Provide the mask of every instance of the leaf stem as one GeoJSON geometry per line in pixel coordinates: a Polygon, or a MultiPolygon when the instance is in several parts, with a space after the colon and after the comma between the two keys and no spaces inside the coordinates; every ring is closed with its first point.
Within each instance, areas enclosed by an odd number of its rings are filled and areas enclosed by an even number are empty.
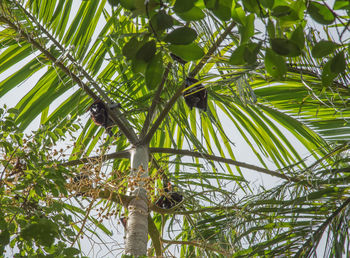
{"type": "Polygon", "coordinates": [[[143,127],[141,132],[140,139],[143,139],[146,134],[150,124],[156,107],[159,102],[160,96],[163,89],[164,85],[169,73],[170,68],[171,69],[172,64],[173,63],[169,62],[165,70],[163,75],[162,80],[154,96],[153,100],[146,117],[143,127]]]}
{"type": "Polygon", "coordinates": [[[220,162],[237,166],[260,172],[267,174],[271,176],[277,177],[293,182],[300,182],[301,180],[287,176],[278,172],[267,169],[253,165],[242,162],[237,161],[213,155],[187,150],[180,150],[168,148],[150,148],[150,153],[165,153],[178,155],[182,155],[205,159],[220,162]]]}
{"type": "MultiPolygon", "coordinates": [[[[289,181],[290,182],[299,182],[303,180],[294,177],[290,177],[275,171],[242,162],[222,157],[194,151],[186,150],[180,150],[169,148],[150,148],[148,153],[158,153],[180,155],[189,156],[199,158],[225,163],[253,170],[289,181]]],[[[122,158],[129,158],[131,149],[113,153],[101,156],[96,156],[79,159],[66,162],[59,165],[64,166],[73,166],[90,162],[97,160],[100,161],[106,161],[111,159],[122,158]]]]}
{"type": "MultiPolygon", "coordinates": [[[[58,67],[77,84],[84,91],[94,100],[99,99],[99,96],[94,93],[83,81],[58,59],[54,56],[30,35],[24,31],[21,27],[13,22],[2,14],[0,16],[0,20],[7,24],[26,40],[42,53],[47,58],[55,65],[58,67]]],[[[132,144],[135,144],[139,141],[137,136],[128,122],[122,114],[117,108],[111,110],[108,105],[106,107],[107,111],[111,118],[132,144]]],[[[94,87],[99,94],[104,98],[106,98],[106,102],[111,105],[111,102],[108,97],[97,84],[82,67],[77,64],[73,57],[68,54],[67,56],[70,60],[86,77],[94,87]]],[[[35,17],[29,16],[30,19],[34,19],[33,21],[49,38],[62,52],[65,49],[51,36],[49,32],[44,29],[35,19],[35,17]]],[[[30,14],[25,11],[26,15],[30,14]]],[[[22,11],[25,8],[21,7],[22,11]]]]}
{"type": "Polygon", "coordinates": [[[75,160],[68,161],[60,164],[58,165],[66,167],[78,165],[82,164],[89,163],[96,161],[103,162],[108,160],[121,158],[128,159],[130,158],[130,153],[131,149],[127,149],[129,150],[119,151],[121,152],[115,152],[110,154],[88,157],[75,160]]]}
{"type": "Polygon", "coordinates": [[[187,245],[195,246],[201,248],[205,250],[210,250],[221,254],[227,257],[231,257],[232,253],[226,251],[215,247],[206,243],[199,241],[179,241],[171,240],[161,239],[161,243],[162,242],[170,244],[187,245]]]}
{"type": "MultiPolygon", "coordinates": [[[[172,97],[166,104],[164,108],[145,137],[141,139],[141,144],[145,144],[149,143],[151,139],[162,122],[179,97],[181,96],[183,91],[185,87],[185,82],[182,83],[182,84],[172,97]]],[[[199,71],[200,71],[217,49],[231,31],[236,24],[235,22],[232,22],[225,30],[216,41],[206,54],[189,74],[189,77],[195,77],[199,71]]]]}
{"type": "Polygon", "coordinates": [[[311,257],[308,255],[305,256],[305,252],[308,252],[309,255],[312,250],[316,250],[316,249],[321,238],[326,228],[333,220],[344,208],[350,204],[350,197],[343,202],[343,203],[338,209],[331,214],[325,222],[321,224],[319,228],[308,238],[304,244],[299,250],[294,257],[311,257]],[[309,249],[308,251],[305,249],[309,249]],[[311,249],[308,248],[312,247],[311,248],[311,249]]]}

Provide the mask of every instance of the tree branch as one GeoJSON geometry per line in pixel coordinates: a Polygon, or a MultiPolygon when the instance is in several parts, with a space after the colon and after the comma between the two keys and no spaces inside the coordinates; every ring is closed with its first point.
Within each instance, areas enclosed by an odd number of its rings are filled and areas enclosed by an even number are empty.
{"type": "MultiPolygon", "coordinates": [[[[182,94],[182,93],[185,88],[185,82],[182,83],[182,84],[176,92],[172,97],[166,104],[162,112],[161,112],[151,128],[145,137],[141,140],[141,144],[145,144],[149,143],[149,142],[164,119],[177,100],[182,94]]],[[[232,22],[225,30],[210,49],[208,51],[204,57],[201,60],[195,67],[189,75],[189,77],[195,77],[196,75],[203,67],[209,59],[217,49],[236,24],[235,22],[232,22]]]]}
{"type": "Polygon", "coordinates": [[[163,75],[162,80],[154,96],[153,100],[146,117],[141,133],[140,138],[142,142],[142,140],[147,132],[148,129],[155,110],[156,106],[159,102],[160,96],[164,86],[166,80],[168,76],[169,71],[171,68],[172,64],[173,63],[169,62],[165,70],[163,75]]]}
{"type": "MultiPolygon", "coordinates": [[[[44,27],[40,24],[38,20],[25,9],[18,1],[14,1],[17,6],[22,9],[22,10],[29,19],[35,23],[38,28],[53,42],[55,46],[65,54],[66,50],[44,27]]],[[[83,67],[76,62],[75,58],[74,58],[68,53],[64,55],[78,68],[78,69],[91,84],[102,97],[105,101],[109,103],[110,102],[109,98],[105,93],[92,78],[84,69],[83,67]]]]}
{"type": "Polygon", "coordinates": [[[169,209],[165,209],[161,208],[156,205],[152,203],[149,205],[149,209],[160,214],[166,214],[185,215],[189,215],[207,212],[224,211],[233,210],[237,210],[241,211],[245,208],[244,207],[240,207],[235,205],[231,206],[226,206],[208,207],[204,208],[195,210],[179,210],[179,207],[177,206],[174,207],[169,209]]]}
{"type": "Polygon", "coordinates": [[[220,249],[217,248],[212,245],[206,244],[207,243],[202,243],[198,241],[179,241],[171,240],[161,239],[161,243],[162,242],[170,244],[187,245],[194,246],[207,250],[213,251],[221,254],[227,257],[233,256],[231,255],[233,254],[224,250],[220,249]]]}
{"type": "Polygon", "coordinates": [[[118,203],[124,206],[125,207],[127,207],[130,201],[136,197],[134,196],[130,196],[117,193],[113,191],[107,190],[109,189],[103,189],[105,190],[100,190],[98,193],[98,197],[102,199],[110,200],[116,203],[118,203]]]}
{"type": "Polygon", "coordinates": [[[208,51],[205,55],[190,73],[189,76],[190,77],[195,77],[197,74],[203,67],[218,48],[223,41],[224,41],[227,36],[232,30],[236,23],[233,21],[225,30],[220,36],[214,44],[208,51]]]}
{"type": "Polygon", "coordinates": [[[125,159],[129,159],[130,157],[130,149],[128,150],[126,150],[109,154],[90,157],[73,160],[59,164],[61,166],[67,167],[68,166],[73,166],[87,163],[102,162],[113,159],[121,158],[125,159]]]}
{"type": "Polygon", "coordinates": [[[72,80],[78,84],[80,88],[87,93],[90,97],[94,99],[98,99],[98,96],[90,89],[74,74],[63,64],[57,59],[48,51],[38,43],[35,39],[30,36],[25,32],[18,26],[2,15],[0,17],[0,21],[2,21],[7,24],[36,48],[58,67],[67,75],[72,78],[72,80]]]}
{"type": "Polygon", "coordinates": [[[150,153],[164,153],[178,155],[182,155],[206,159],[214,161],[221,162],[253,170],[267,174],[271,176],[277,177],[293,182],[300,182],[301,180],[287,176],[278,172],[270,170],[260,167],[242,162],[237,161],[213,155],[187,150],[179,150],[168,148],[150,148],[150,153]]]}
{"type": "MultiPolygon", "coordinates": [[[[100,95],[105,102],[110,105],[114,103],[113,102],[108,96],[99,86],[86,70],[78,63],[76,61],[68,52],[65,56],[69,59],[74,66],[79,70],[95,89],[100,95]]],[[[26,15],[26,16],[30,18],[51,41],[64,53],[66,52],[65,48],[39,23],[36,18],[29,13],[25,8],[19,4],[17,0],[15,2],[22,10],[26,15]]],[[[111,114],[115,113],[116,116],[121,119],[124,124],[128,127],[130,132],[133,136],[135,142],[137,141],[137,137],[129,123],[124,116],[119,110],[115,109],[111,110],[107,110],[110,112],[107,114],[111,114]]],[[[111,117],[114,122],[116,122],[112,115],[111,117]]]]}
{"type": "MultiPolygon", "coordinates": [[[[253,165],[213,155],[187,150],[179,150],[168,148],[149,148],[150,153],[161,153],[179,155],[188,156],[210,160],[229,164],[237,166],[260,172],[292,182],[298,182],[303,181],[300,179],[289,177],[285,175],[278,172],[267,169],[253,165]]],[[[122,158],[129,158],[130,149],[105,155],[101,156],[96,156],[69,161],[59,165],[66,166],[73,166],[90,162],[99,161],[106,161],[111,159],[122,158]]]]}
{"type": "MultiPolygon", "coordinates": [[[[1,13],[0,20],[7,24],[26,40],[42,53],[47,58],[55,65],[58,67],[80,87],[84,91],[94,100],[99,99],[99,97],[77,76],[66,66],[58,59],[55,57],[31,36],[27,33],[18,25],[17,25],[7,18],[1,13]]],[[[111,110],[108,105],[106,107],[107,111],[111,118],[117,125],[124,134],[132,144],[136,144],[138,140],[137,136],[130,125],[121,113],[117,108],[111,110]]],[[[48,37],[54,44],[58,44],[57,46],[62,52],[64,49],[37,21],[33,20],[33,21],[48,37]]],[[[93,80],[88,74],[82,67],[77,65],[73,57],[68,54],[72,59],[71,61],[85,76],[89,76],[86,78],[93,82],[93,80]]],[[[102,91],[95,82],[91,84],[98,89],[97,91],[101,94],[102,91]]],[[[103,92],[101,96],[106,97],[106,96],[103,92]]],[[[112,101],[110,101],[107,96],[107,103],[112,101]]],[[[30,19],[35,18],[31,16],[30,19]]],[[[26,15],[29,12],[25,12],[26,15]]]]}
{"type": "Polygon", "coordinates": [[[157,257],[162,257],[162,245],[160,239],[160,234],[151,216],[149,214],[148,217],[148,226],[149,232],[148,232],[151,238],[155,251],[157,257]]]}

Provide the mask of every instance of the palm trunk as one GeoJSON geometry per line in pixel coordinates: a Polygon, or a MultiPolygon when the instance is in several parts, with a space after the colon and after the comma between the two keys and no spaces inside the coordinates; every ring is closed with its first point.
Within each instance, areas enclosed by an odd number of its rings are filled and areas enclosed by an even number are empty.
{"type": "Polygon", "coordinates": [[[135,197],[128,205],[128,209],[129,213],[128,218],[126,233],[125,254],[130,255],[138,256],[142,255],[146,255],[147,251],[148,229],[148,211],[147,192],[144,187],[145,183],[145,180],[148,176],[148,169],[149,155],[148,146],[137,146],[131,153],[131,172],[130,177],[131,181],[136,183],[136,184],[130,194],[135,197]]]}

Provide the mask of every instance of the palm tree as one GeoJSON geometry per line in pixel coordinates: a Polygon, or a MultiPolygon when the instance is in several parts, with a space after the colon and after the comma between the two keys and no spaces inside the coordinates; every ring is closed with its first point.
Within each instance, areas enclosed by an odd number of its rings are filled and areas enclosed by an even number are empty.
{"type": "MultiPolygon", "coordinates": [[[[120,215],[123,206],[127,214],[125,254],[138,256],[147,254],[148,234],[152,240],[148,255],[170,255],[174,246],[180,247],[179,254],[184,257],[193,256],[313,256],[323,237],[325,251],[337,257],[349,251],[349,210],[347,144],[350,133],[346,126],[350,114],[347,108],[348,82],[345,36],[348,30],[346,19],[335,12],[350,9],[347,1],[338,1],[332,9],[324,3],[297,1],[285,1],[277,5],[270,1],[191,1],[177,1],[173,7],[169,1],[60,1],[48,0],[26,1],[7,0],[0,3],[1,41],[0,74],[7,74],[0,83],[0,97],[35,77],[37,81],[16,104],[17,115],[13,116],[16,127],[22,133],[39,115],[41,127],[51,139],[70,134],[75,141],[68,160],[58,159],[55,166],[68,170],[73,182],[68,191],[77,191],[76,202],[82,194],[91,202],[86,212],[75,203],[63,205],[66,210],[82,220],[73,239],[65,239],[74,245],[80,235],[89,230],[88,220],[110,235],[109,230],[89,214],[97,202],[102,199],[107,210],[115,208],[120,215]],[[337,24],[338,40],[323,41],[304,19],[305,13],[322,25],[337,24]],[[105,137],[103,126],[97,126],[84,114],[96,100],[102,103],[104,127],[110,127],[113,135],[105,137]],[[242,154],[233,141],[232,128],[251,150],[259,164],[249,164],[235,159],[242,154]],[[269,179],[278,178],[273,187],[254,186],[247,178],[248,171],[254,171],[269,179]],[[209,96],[206,108],[189,108],[184,100],[191,97],[193,106],[204,100],[202,94],[209,96]],[[258,19],[266,30],[260,32],[253,24],[258,19]],[[84,191],[75,185],[87,176],[84,191]],[[170,202],[174,193],[184,198],[170,202]],[[108,176],[102,177],[101,168],[106,168],[108,176]],[[79,136],[72,132],[75,127],[79,128],[79,136]],[[306,156],[300,153],[301,149],[308,152],[306,156]]],[[[53,242],[38,241],[36,246],[42,246],[52,246],[53,242]]],[[[59,188],[60,192],[66,197],[70,194],[59,188]]],[[[15,155],[7,152],[10,161],[15,155]]]]}

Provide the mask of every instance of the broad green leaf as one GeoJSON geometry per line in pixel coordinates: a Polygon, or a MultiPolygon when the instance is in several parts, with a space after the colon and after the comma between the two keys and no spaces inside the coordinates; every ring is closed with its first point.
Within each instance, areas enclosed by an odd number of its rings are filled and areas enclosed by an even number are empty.
{"type": "Polygon", "coordinates": [[[333,81],[337,76],[337,73],[332,72],[331,67],[332,60],[329,60],[324,66],[322,72],[322,83],[324,86],[328,86],[332,85],[333,81]]]}
{"type": "Polygon", "coordinates": [[[163,61],[161,52],[160,54],[159,52],[158,54],[154,56],[150,62],[148,64],[146,69],[145,76],[146,85],[149,90],[153,90],[154,89],[159,85],[162,80],[164,69],[163,61]]]}
{"type": "Polygon", "coordinates": [[[189,44],[195,40],[197,36],[197,32],[195,30],[188,27],[181,27],[174,30],[168,34],[166,36],[164,39],[166,42],[177,45],[185,45],[189,44]]]}
{"type": "Polygon", "coordinates": [[[157,13],[151,18],[150,22],[152,26],[152,28],[156,31],[162,31],[169,28],[173,25],[173,18],[169,15],[165,13],[166,12],[162,10],[157,13]]]}
{"type": "Polygon", "coordinates": [[[204,52],[203,49],[196,44],[194,43],[192,43],[188,45],[171,45],[169,46],[169,50],[181,58],[186,61],[190,61],[197,60],[203,57],[204,56],[204,52]]]}
{"type": "Polygon", "coordinates": [[[132,11],[136,9],[137,9],[137,7],[139,3],[140,2],[144,2],[140,0],[119,0],[120,3],[122,7],[126,8],[127,9],[132,11]]]}
{"type": "Polygon", "coordinates": [[[64,249],[64,250],[63,254],[68,256],[69,257],[80,254],[80,250],[73,247],[71,247],[64,249]]]}
{"type": "Polygon", "coordinates": [[[217,1],[215,7],[216,8],[211,9],[213,12],[220,20],[225,21],[229,20],[231,18],[232,0],[215,0],[217,1]]]}
{"type": "Polygon", "coordinates": [[[217,5],[218,0],[204,0],[204,1],[206,8],[211,10],[215,8],[217,5]]]}
{"type": "MultiPolygon", "coordinates": [[[[130,0],[132,1],[135,8],[129,10],[133,11],[132,12],[134,16],[150,16],[157,7],[159,7],[159,1],[157,0],[147,0],[147,2],[146,2],[142,0],[130,0]]],[[[128,0],[120,0],[121,2],[124,1],[130,1],[128,0]]]]}
{"type": "Polygon", "coordinates": [[[258,2],[255,0],[244,0],[246,1],[242,1],[242,3],[244,7],[245,10],[252,13],[257,13],[255,14],[260,15],[260,8],[258,2]]]}
{"type": "Polygon", "coordinates": [[[305,43],[304,31],[302,26],[298,26],[293,32],[290,39],[291,40],[297,44],[300,49],[304,49],[305,43]]]}
{"type": "Polygon", "coordinates": [[[288,6],[282,5],[278,6],[276,6],[276,7],[272,9],[271,15],[276,17],[278,18],[289,15],[291,14],[293,10],[288,6]]]}
{"type": "Polygon", "coordinates": [[[246,23],[246,14],[244,10],[241,6],[237,5],[233,10],[232,13],[232,17],[234,21],[240,24],[245,25],[246,23]]]}
{"type": "Polygon", "coordinates": [[[137,60],[143,61],[147,63],[148,62],[152,59],[155,54],[156,50],[156,45],[155,40],[150,40],[152,41],[147,42],[141,47],[139,49],[136,53],[135,58],[137,60]]]}
{"type": "Polygon", "coordinates": [[[287,71],[287,69],[284,58],[282,56],[278,55],[270,49],[266,49],[266,52],[264,61],[266,70],[274,79],[279,80],[283,80],[285,75],[287,71]]]}
{"type": "Polygon", "coordinates": [[[277,18],[280,26],[283,28],[293,27],[294,25],[299,23],[299,20],[302,20],[303,18],[304,17],[300,18],[300,12],[303,13],[303,10],[298,3],[301,1],[294,1],[296,2],[288,3],[286,2],[281,5],[278,5],[273,8],[271,15],[277,18]]]}
{"type": "Polygon", "coordinates": [[[132,37],[124,46],[122,50],[123,55],[128,59],[130,59],[134,58],[136,54],[140,47],[141,47],[142,43],[138,41],[137,37],[132,37]]]}
{"type": "Polygon", "coordinates": [[[257,59],[257,56],[260,50],[261,44],[262,43],[256,43],[250,42],[245,45],[244,58],[245,62],[248,64],[252,64],[256,63],[257,59]]]}
{"type": "Polygon", "coordinates": [[[205,5],[207,9],[211,10],[220,20],[226,21],[230,19],[231,18],[232,0],[204,0],[205,5]]]}
{"type": "Polygon", "coordinates": [[[29,224],[21,231],[21,235],[24,239],[28,240],[35,239],[41,245],[43,245],[49,247],[53,244],[55,240],[58,236],[58,228],[56,224],[50,220],[46,218],[42,218],[37,222],[33,222],[29,224]]]}
{"type": "Polygon", "coordinates": [[[293,11],[291,15],[291,18],[295,18],[296,20],[303,21],[305,19],[305,15],[307,7],[307,2],[303,1],[292,1],[290,5],[293,11]]]}
{"type": "Polygon", "coordinates": [[[132,58],[132,67],[131,67],[133,72],[136,74],[138,73],[145,74],[145,73],[147,66],[147,62],[143,61],[145,60],[139,59],[134,58],[133,60],[132,58]]]}
{"type": "Polygon", "coordinates": [[[173,10],[175,11],[173,12],[179,13],[186,12],[193,8],[196,1],[197,0],[176,0],[173,10]]]}
{"type": "Polygon", "coordinates": [[[244,55],[245,50],[245,46],[238,46],[233,52],[229,60],[229,63],[233,65],[241,65],[245,64],[244,55]]]}
{"type": "Polygon", "coordinates": [[[236,48],[232,54],[230,58],[229,63],[233,65],[253,64],[256,62],[257,58],[257,54],[259,53],[260,49],[260,44],[254,43],[247,43],[236,48]]]}
{"type": "Polygon", "coordinates": [[[341,52],[337,54],[331,59],[330,64],[330,70],[331,72],[336,74],[343,73],[345,71],[346,67],[346,63],[344,53],[342,50],[341,52]]]}
{"type": "Polygon", "coordinates": [[[260,2],[262,5],[263,6],[266,8],[270,9],[272,8],[274,4],[274,0],[260,0],[260,2]]]}
{"type": "Polygon", "coordinates": [[[333,8],[335,10],[342,10],[340,9],[350,10],[350,5],[349,1],[345,0],[335,0],[333,8]]]}
{"type": "Polygon", "coordinates": [[[327,25],[331,24],[335,21],[335,17],[333,13],[324,5],[314,1],[310,1],[308,7],[307,11],[313,19],[317,22],[321,24],[327,25]]]}
{"type": "Polygon", "coordinates": [[[281,38],[274,38],[276,39],[271,39],[271,45],[273,50],[278,54],[283,56],[294,57],[299,56],[301,53],[301,51],[298,45],[293,41],[287,39],[281,38]]]}
{"type": "MultiPolygon", "coordinates": [[[[158,229],[162,231],[162,225],[169,225],[165,230],[172,235],[174,241],[202,241],[204,246],[184,245],[174,255],[183,257],[230,256],[259,257],[310,256],[309,250],[317,244],[323,232],[329,232],[327,252],[338,258],[350,251],[343,239],[348,233],[347,209],[338,209],[349,200],[346,186],[350,184],[348,158],[342,158],[344,151],[332,152],[327,143],[346,142],[350,139],[348,101],[350,94],[346,87],[348,83],[345,75],[332,87],[327,87],[346,67],[347,49],[332,49],[321,79],[317,73],[324,61],[311,58],[307,49],[302,56],[288,60],[294,64],[285,72],[284,57],[269,48],[261,65],[255,65],[261,46],[249,40],[248,35],[240,42],[236,27],[227,36],[195,77],[208,82],[209,103],[207,112],[188,111],[181,98],[170,108],[150,142],[152,147],[191,150],[233,159],[242,150],[241,156],[268,169],[278,168],[281,174],[291,177],[291,181],[282,179],[265,188],[258,186],[257,195],[251,192],[247,183],[243,196],[236,195],[236,188],[242,187],[234,174],[252,172],[267,181],[270,177],[260,176],[258,172],[206,159],[159,153],[152,154],[172,183],[184,193],[186,210],[197,212],[180,217],[181,230],[174,226],[174,214],[156,215],[158,229]],[[236,46],[240,68],[225,64],[226,58],[236,46]],[[244,98],[254,94],[260,100],[256,103],[244,102],[244,98]],[[273,83],[265,78],[266,72],[279,81],[273,83]],[[312,241],[303,254],[296,253],[308,244],[308,239],[312,241]],[[244,142],[238,146],[234,149],[234,143],[239,137],[244,142]],[[215,243],[234,243],[234,254],[228,245],[215,243]],[[244,145],[251,149],[251,153],[245,152],[244,145]]],[[[18,103],[20,119],[16,120],[22,127],[42,115],[44,126],[51,125],[56,128],[45,134],[51,141],[71,131],[70,125],[80,116],[87,121],[85,128],[75,125],[81,133],[74,142],[72,159],[95,154],[98,148],[104,148],[111,143],[120,152],[131,146],[123,135],[105,140],[105,130],[93,124],[85,112],[92,99],[72,81],[72,77],[88,81],[94,80],[112,100],[121,103],[125,117],[137,134],[142,127],[157,84],[163,67],[158,55],[172,52],[185,60],[198,60],[207,51],[216,47],[213,43],[219,39],[229,23],[225,22],[232,7],[232,19],[239,25],[247,26],[249,14],[257,14],[254,21],[266,23],[265,11],[272,13],[275,24],[267,24],[268,40],[285,37],[296,45],[301,53],[304,48],[304,35],[298,26],[315,29],[313,23],[304,18],[306,0],[253,0],[231,1],[207,0],[195,1],[195,5],[184,13],[173,11],[191,3],[187,1],[158,1],[158,11],[165,17],[157,17],[152,6],[153,0],[148,1],[148,14],[143,0],[121,0],[125,3],[136,3],[132,14],[120,5],[112,8],[106,1],[86,1],[30,0],[24,7],[66,50],[70,56],[52,51],[54,42],[47,43],[30,17],[25,17],[19,7],[4,14],[11,15],[22,30],[32,35],[56,57],[61,56],[62,63],[68,66],[69,74],[63,73],[58,65],[49,63],[32,44],[8,26],[0,32],[0,69],[5,70],[0,88],[0,95],[29,79],[23,87],[29,93],[18,103]],[[197,43],[164,44],[162,34],[185,24],[198,32],[197,43]],[[33,66],[34,59],[19,60],[24,51],[35,54],[39,60],[37,66],[33,66]],[[153,46],[137,52],[155,36],[159,41],[154,44],[159,54],[153,54],[153,46]],[[28,73],[28,67],[46,70],[52,74],[28,73]],[[32,86],[26,84],[39,75],[39,84],[32,86]],[[134,36],[138,44],[123,45],[134,36]],[[173,20],[169,14],[179,16],[182,21],[173,20]],[[8,76],[9,69],[22,64],[8,76]],[[210,12],[204,12],[205,4],[210,12]],[[125,62],[124,56],[133,62],[125,62]],[[156,28],[150,30],[150,23],[156,28]],[[193,9],[201,12],[191,13],[193,9]],[[244,11],[239,4],[244,4],[244,11]]],[[[36,216],[35,206],[29,217],[22,211],[23,201],[15,207],[17,197],[2,205],[0,212],[0,232],[8,228],[11,237],[3,236],[6,244],[10,238],[11,249],[21,248],[21,238],[14,235],[26,227],[26,220],[36,216]],[[6,221],[14,221],[7,228],[6,221]],[[16,225],[18,216],[22,220],[16,225]]],[[[38,256],[32,252],[54,256],[73,256],[77,251],[63,246],[67,233],[59,234],[52,247],[44,248],[40,245],[44,236],[36,227],[31,232],[38,233],[38,238],[29,237],[20,256],[38,256]]],[[[190,73],[194,66],[193,62],[186,65],[184,70],[175,65],[168,74],[166,86],[160,97],[153,116],[156,120],[183,80],[183,72],[190,73]]],[[[84,234],[112,233],[87,214],[78,203],[80,212],[70,211],[76,222],[87,221],[83,229],[73,221],[66,224],[84,234]]],[[[37,187],[54,178],[51,174],[36,181],[28,200],[28,205],[33,201],[39,204],[35,198],[36,193],[44,196],[45,190],[37,187]]],[[[339,35],[347,24],[347,2],[335,0],[343,24],[338,25],[339,35]]],[[[130,164],[127,159],[115,159],[112,171],[123,171],[125,181],[130,164]]],[[[0,130],[0,145],[9,151],[16,152],[16,145],[8,142],[11,138],[2,137],[6,130],[0,130]]],[[[96,200],[93,210],[102,204],[106,212],[120,211],[120,207],[111,206],[109,201],[100,202],[96,200]]],[[[326,33],[321,33],[318,40],[334,38],[334,42],[340,42],[329,27],[325,26],[326,33]]],[[[41,170],[40,166],[27,172],[17,180],[30,179],[41,170]]],[[[58,223],[64,220],[47,210],[50,204],[45,202],[44,211],[58,223]]],[[[23,185],[10,189],[9,193],[18,194],[27,187],[23,185]]],[[[27,157],[34,163],[44,151],[38,148],[39,155],[27,157]]],[[[150,176],[160,178],[157,169],[150,168],[150,176]]],[[[57,196],[56,183],[52,182],[51,195],[57,196]]],[[[14,125],[13,120],[0,120],[0,124],[14,125]]],[[[293,53],[287,43],[287,56],[293,53]]],[[[162,185],[161,179],[157,179],[156,188],[162,185]]],[[[74,241],[76,235],[72,232],[69,241],[74,241]]],[[[150,255],[156,255],[151,244],[150,255]]],[[[231,63],[238,62],[232,54],[231,63]]],[[[260,33],[255,27],[252,35],[260,33]]],[[[8,157],[0,162],[4,166],[8,157]]],[[[320,4],[327,2],[314,0],[320,4]]]]}
{"type": "Polygon", "coordinates": [[[239,26],[239,30],[241,37],[241,45],[246,43],[250,40],[253,35],[254,37],[254,27],[255,15],[253,14],[251,14],[246,17],[246,24],[241,26],[239,26]]]}
{"type": "Polygon", "coordinates": [[[5,246],[9,244],[10,240],[10,236],[11,236],[8,230],[6,229],[7,230],[2,229],[0,235],[0,242],[1,246],[5,246]]]}
{"type": "Polygon", "coordinates": [[[312,49],[312,56],[315,58],[321,58],[326,56],[332,53],[339,45],[336,43],[332,41],[331,41],[322,40],[315,44],[315,45],[312,49]]]}
{"type": "Polygon", "coordinates": [[[270,19],[268,19],[267,30],[270,40],[271,39],[275,38],[275,26],[272,20],[270,19]]]}
{"type": "Polygon", "coordinates": [[[186,21],[195,21],[200,20],[204,18],[205,18],[205,13],[199,8],[195,6],[189,10],[188,11],[179,13],[179,11],[177,14],[180,18],[186,21]]]}
{"type": "Polygon", "coordinates": [[[120,0],[108,0],[108,2],[110,5],[115,7],[119,5],[118,4],[120,3],[120,0]]]}

